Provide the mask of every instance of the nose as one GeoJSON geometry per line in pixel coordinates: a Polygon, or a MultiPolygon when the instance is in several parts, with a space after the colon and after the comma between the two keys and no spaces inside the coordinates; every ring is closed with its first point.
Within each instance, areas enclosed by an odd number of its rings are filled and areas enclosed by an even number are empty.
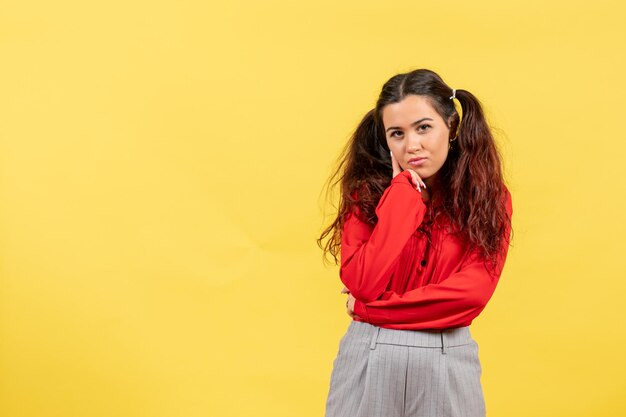
{"type": "Polygon", "coordinates": [[[407,151],[410,153],[418,151],[418,150],[422,148],[420,135],[415,132],[411,131],[407,136],[407,151]]]}

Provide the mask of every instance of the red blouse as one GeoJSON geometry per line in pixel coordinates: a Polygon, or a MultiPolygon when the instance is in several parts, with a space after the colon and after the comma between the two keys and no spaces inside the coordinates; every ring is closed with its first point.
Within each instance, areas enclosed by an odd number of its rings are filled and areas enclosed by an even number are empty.
{"type": "MultiPolygon", "coordinates": [[[[373,227],[358,218],[359,208],[346,216],[342,233],[340,279],[355,298],[354,313],[360,317],[353,320],[367,322],[382,327],[394,329],[439,329],[466,326],[481,313],[494,292],[505,262],[509,245],[510,227],[507,228],[503,245],[496,268],[488,270],[478,255],[478,248],[469,251],[467,242],[451,232],[449,220],[442,220],[443,216],[439,216],[430,229],[430,243],[426,234],[418,229],[424,219],[430,202],[424,202],[420,192],[412,185],[410,173],[405,170],[393,178],[381,197],[376,209],[378,223],[373,227]]],[[[506,212],[512,217],[511,195],[506,187],[506,212]]]]}

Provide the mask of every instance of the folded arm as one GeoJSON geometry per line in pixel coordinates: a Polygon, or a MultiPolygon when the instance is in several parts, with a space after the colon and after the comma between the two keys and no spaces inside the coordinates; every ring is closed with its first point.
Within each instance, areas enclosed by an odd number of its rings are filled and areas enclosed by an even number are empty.
{"type": "MultiPolygon", "coordinates": [[[[410,329],[435,329],[466,326],[481,313],[494,292],[506,260],[509,245],[510,225],[506,231],[496,267],[488,270],[477,249],[471,252],[461,266],[460,270],[437,284],[430,284],[399,294],[392,291],[384,291],[377,300],[365,300],[355,295],[354,313],[372,324],[411,324],[410,329]]],[[[511,197],[507,190],[506,211],[510,218],[512,214],[511,197]]]]}
{"type": "Polygon", "coordinates": [[[355,212],[348,214],[342,232],[340,278],[355,298],[366,302],[376,300],[386,289],[398,259],[409,238],[416,230],[423,220],[426,210],[421,194],[412,184],[410,172],[405,170],[392,179],[390,184],[381,197],[376,209],[378,221],[374,228],[360,220],[358,208],[355,212]]]}

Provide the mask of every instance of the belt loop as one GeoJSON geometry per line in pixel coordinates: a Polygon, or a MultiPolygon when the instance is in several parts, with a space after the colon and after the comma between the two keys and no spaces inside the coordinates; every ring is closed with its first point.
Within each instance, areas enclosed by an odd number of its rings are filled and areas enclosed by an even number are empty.
{"type": "Polygon", "coordinates": [[[442,329],[441,334],[442,350],[442,354],[446,354],[446,341],[445,339],[443,330],[442,329]]]}
{"type": "Polygon", "coordinates": [[[373,333],[370,345],[370,349],[373,350],[375,349],[378,336],[380,329],[380,327],[376,326],[375,325],[375,329],[373,333]]]}

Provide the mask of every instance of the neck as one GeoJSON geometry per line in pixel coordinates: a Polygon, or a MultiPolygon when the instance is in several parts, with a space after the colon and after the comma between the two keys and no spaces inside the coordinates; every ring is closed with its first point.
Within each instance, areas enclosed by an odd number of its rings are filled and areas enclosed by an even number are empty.
{"type": "Polygon", "coordinates": [[[432,204],[434,200],[436,206],[437,204],[438,206],[440,197],[441,197],[442,185],[441,181],[438,175],[435,175],[423,180],[426,185],[428,192],[428,200],[432,204]]]}
{"type": "Polygon", "coordinates": [[[437,193],[441,185],[439,178],[437,174],[423,180],[429,190],[431,197],[436,193],[437,193]]]}

